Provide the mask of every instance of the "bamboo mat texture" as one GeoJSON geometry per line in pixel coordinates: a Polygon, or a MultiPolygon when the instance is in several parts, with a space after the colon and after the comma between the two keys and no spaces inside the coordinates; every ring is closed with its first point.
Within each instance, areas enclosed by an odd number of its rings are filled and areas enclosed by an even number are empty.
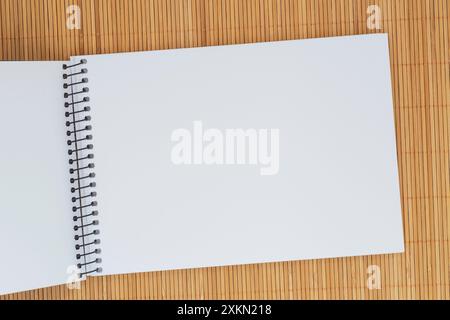
{"type": "MultiPolygon", "coordinates": [[[[450,0],[188,0],[0,0],[0,60],[51,60],[66,59],[71,55],[91,54],[204,46],[387,32],[389,36],[401,194],[406,249],[404,254],[399,254],[288,262],[156,272],[92,278],[82,284],[79,290],[69,289],[64,285],[3,296],[0,299],[450,299],[450,293],[450,180],[449,170],[450,124],[449,24],[450,0]],[[66,7],[73,3],[81,8],[81,30],[66,29],[66,7]],[[382,30],[371,30],[367,25],[368,5],[378,5],[381,10],[382,30]],[[372,270],[380,270],[381,281],[379,289],[369,289],[367,283],[372,270]]],[[[9,260],[13,262],[13,257],[2,257],[9,260]]]]}

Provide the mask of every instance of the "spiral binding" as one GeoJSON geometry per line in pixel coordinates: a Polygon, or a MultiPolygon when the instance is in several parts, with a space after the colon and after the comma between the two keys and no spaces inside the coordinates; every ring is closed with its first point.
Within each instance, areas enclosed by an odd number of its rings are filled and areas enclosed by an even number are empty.
{"type": "Polygon", "coordinates": [[[91,134],[92,126],[88,124],[91,120],[89,113],[91,108],[85,104],[89,102],[88,92],[89,88],[85,85],[89,82],[87,76],[88,71],[85,67],[87,60],[82,58],[77,63],[70,65],[63,64],[63,70],[67,70],[62,77],[67,81],[63,86],[66,91],[63,96],[66,100],[64,106],[66,110],[65,114],[68,140],[67,139],[70,170],[69,168],[73,208],[72,206],[75,236],[74,235],[77,263],[80,277],[93,273],[101,272],[99,255],[102,251],[99,247],[100,241],[98,237],[100,232],[97,228],[99,223],[98,218],[97,203],[94,199],[98,194],[94,191],[96,184],[93,180],[96,174],[91,170],[96,167],[92,161],[94,157],[92,151],[93,147],[91,134]]]}

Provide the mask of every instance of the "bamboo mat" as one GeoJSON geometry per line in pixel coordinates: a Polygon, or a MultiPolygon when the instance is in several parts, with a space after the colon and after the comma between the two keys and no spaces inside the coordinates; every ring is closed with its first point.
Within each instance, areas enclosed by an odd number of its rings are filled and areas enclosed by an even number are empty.
{"type": "Polygon", "coordinates": [[[64,285],[0,297],[6,299],[241,299],[450,299],[450,245],[449,240],[450,218],[450,181],[449,172],[450,124],[449,26],[450,4],[448,0],[183,0],[47,0],[0,0],[0,60],[46,60],[65,59],[72,55],[175,48],[359,34],[376,32],[367,28],[367,9],[370,4],[378,4],[382,11],[382,31],[389,35],[401,192],[406,250],[404,254],[357,257],[157,272],[92,278],[83,283],[80,290],[69,290],[64,285]],[[67,30],[65,10],[69,4],[80,5],[82,26],[80,30],[67,30]],[[379,265],[381,273],[381,290],[367,289],[367,268],[371,265],[379,265]]]}

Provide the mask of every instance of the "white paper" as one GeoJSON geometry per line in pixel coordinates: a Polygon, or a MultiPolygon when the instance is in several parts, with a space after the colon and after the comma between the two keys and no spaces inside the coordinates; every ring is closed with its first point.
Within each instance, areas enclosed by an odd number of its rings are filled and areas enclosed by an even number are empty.
{"type": "Polygon", "coordinates": [[[65,133],[64,104],[62,93],[62,62],[0,62],[0,229],[0,250],[2,257],[0,265],[0,294],[26,290],[64,283],[68,280],[67,268],[75,263],[75,253],[72,228],[68,158],[65,133]]]}
{"type": "Polygon", "coordinates": [[[403,239],[387,34],[359,36],[122,54],[87,57],[88,63],[101,238],[103,275],[157,270],[403,252],[403,239]],[[205,129],[215,128],[222,132],[232,128],[279,129],[279,172],[274,175],[260,175],[260,165],[175,165],[171,160],[171,134],[178,128],[192,129],[194,121],[201,121],[205,129]]]}

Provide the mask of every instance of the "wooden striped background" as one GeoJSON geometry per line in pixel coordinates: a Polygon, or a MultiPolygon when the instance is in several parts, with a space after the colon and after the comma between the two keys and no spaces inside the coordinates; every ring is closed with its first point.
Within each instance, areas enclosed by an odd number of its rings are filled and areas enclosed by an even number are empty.
{"type": "Polygon", "coordinates": [[[80,290],[68,290],[65,285],[4,296],[0,299],[226,299],[230,298],[317,299],[450,299],[450,245],[449,241],[450,211],[449,150],[450,146],[449,89],[449,26],[450,4],[447,0],[189,0],[0,0],[0,60],[43,60],[66,59],[71,55],[202,46],[370,33],[366,23],[368,5],[378,4],[382,11],[382,32],[389,33],[403,215],[406,250],[404,254],[371,256],[210,268],[99,277],[84,282],[80,290]],[[65,9],[70,4],[80,5],[82,15],[82,25],[80,30],[67,31],[65,9]],[[367,289],[367,268],[371,265],[379,265],[381,272],[381,290],[367,289]]]}

